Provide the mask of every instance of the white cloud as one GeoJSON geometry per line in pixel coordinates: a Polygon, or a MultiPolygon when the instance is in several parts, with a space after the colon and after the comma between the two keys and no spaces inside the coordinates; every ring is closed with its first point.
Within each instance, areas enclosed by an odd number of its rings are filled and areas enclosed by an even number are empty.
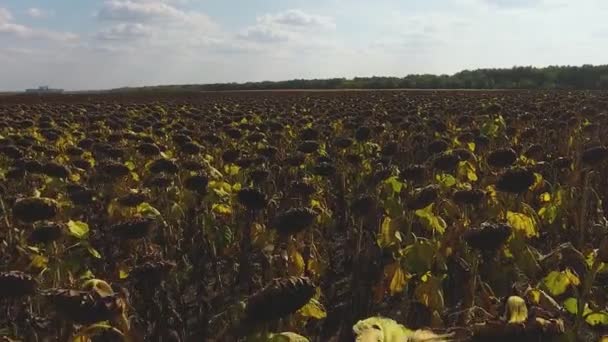
{"type": "Polygon", "coordinates": [[[135,40],[148,37],[152,34],[152,29],[149,27],[140,23],[120,23],[108,28],[103,29],[96,33],[95,37],[98,39],[107,41],[126,40],[135,40]]]}
{"type": "Polygon", "coordinates": [[[267,14],[257,19],[259,24],[270,25],[275,25],[289,27],[300,27],[310,29],[334,29],[336,26],[334,21],[331,17],[309,14],[299,9],[293,9],[274,14],[267,14]]]}
{"type": "Polygon", "coordinates": [[[1,8],[0,6],[0,24],[12,21],[12,14],[7,10],[9,9],[1,8]]]}
{"type": "Polygon", "coordinates": [[[44,18],[49,16],[54,12],[34,7],[31,8],[28,8],[26,12],[28,16],[32,17],[33,18],[44,18]]]}
{"type": "Polygon", "coordinates": [[[293,42],[297,41],[310,40],[310,35],[318,36],[314,39],[320,39],[319,34],[334,31],[336,27],[333,18],[326,16],[310,14],[298,9],[294,9],[272,14],[267,14],[256,18],[256,24],[248,27],[241,31],[237,36],[240,39],[260,43],[278,43],[290,41],[293,42]]]}
{"type": "Polygon", "coordinates": [[[6,9],[0,7],[0,38],[3,37],[23,39],[51,40],[54,41],[65,41],[63,42],[78,40],[78,35],[67,32],[59,32],[51,30],[34,28],[19,24],[14,22],[12,14],[6,9]]]}

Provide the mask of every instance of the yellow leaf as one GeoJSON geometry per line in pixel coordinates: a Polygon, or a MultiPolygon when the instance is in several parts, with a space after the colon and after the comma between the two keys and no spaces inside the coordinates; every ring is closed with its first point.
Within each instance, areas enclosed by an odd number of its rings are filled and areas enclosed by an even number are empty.
{"type": "Polygon", "coordinates": [[[396,224],[389,216],[386,216],[383,221],[380,228],[380,232],[377,241],[379,247],[383,248],[387,248],[393,246],[397,244],[401,241],[401,235],[397,229],[396,224]]]}
{"type": "Polygon", "coordinates": [[[508,211],[507,214],[507,220],[510,225],[517,231],[524,233],[526,237],[530,238],[531,237],[535,237],[539,235],[536,224],[535,220],[531,217],[525,214],[516,212],[508,211]]]}
{"type": "Polygon", "coordinates": [[[129,273],[126,271],[122,269],[120,269],[119,272],[119,279],[124,279],[128,278],[129,273]]]}
{"type": "Polygon", "coordinates": [[[572,285],[576,286],[580,285],[580,281],[579,277],[568,268],[564,271],[564,274],[572,285]]]}
{"type": "Polygon", "coordinates": [[[69,231],[71,235],[79,239],[83,239],[84,238],[88,235],[89,231],[89,227],[87,223],[80,221],[76,221],[70,220],[67,225],[69,231]]]}
{"type": "Polygon", "coordinates": [[[72,182],[77,183],[79,182],[81,178],[79,174],[75,172],[74,172],[70,174],[69,177],[72,182]]]}
{"type": "Polygon", "coordinates": [[[292,245],[288,247],[288,271],[289,275],[294,276],[300,276],[304,274],[305,267],[305,263],[303,258],[301,254],[297,250],[295,246],[292,245]]]}
{"type": "Polygon", "coordinates": [[[47,257],[40,255],[35,255],[34,257],[33,255],[30,265],[30,267],[37,269],[43,269],[47,267],[49,261],[47,257]]]}
{"type": "Polygon", "coordinates": [[[318,319],[322,319],[328,316],[323,305],[317,300],[317,299],[313,298],[298,311],[300,315],[304,317],[308,317],[318,319]]]}
{"type": "Polygon", "coordinates": [[[312,258],[308,260],[307,270],[308,269],[313,275],[320,276],[325,272],[326,266],[320,261],[315,258],[312,258]]]}
{"type": "Polygon", "coordinates": [[[450,174],[444,173],[440,174],[436,174],[436,180],[443,186],[449,188],[455,185],[457,182],[456,178],[450,174]]]}
{"type": "Polygon", "coordinates": [[[426,227],[441,234],[443,234],[447,228],[447,224],[443,218],[435,214],[432,209],[433,209],[434,204],[432,204],[427,207],[423,209],[416,210],[415,215],[421,218],[426,227]]]}
{"type": "Polygon", "coordinates": [[[470,150],[474,152],[476,147],[476,144],[473,142],[469,142],[467,145],[470,150]]]}
{"type": "Polygon", "coordinates": [[[224,170],[226,174],[233,176],[238,175],[240,168],[238,165],[232,164],[228,164],[230,165],[225,165],[224,170]]]}
{"type": "Polygon", "coordinates": [[[411,277],[410,275],[405,273],[401,267],[397,267],[393,276],[391,280],[389,288],[391,296],[392,295],[394,295],[403,291],[407,282],[411,277]]]}
{"type": "Polygon", "coordinates": [[[217,214],[222,215],[228,216],[232,214],[232,209],[229,205],[216,203],[212,205],[212,211],[217,214]]]}
{"type": "Polygon", "coordinates": [[[541,193],[540,198],[541,202],[550,202],[551,200],[551,194],[550,194],[546,192],[542,194],[541,193]]]}

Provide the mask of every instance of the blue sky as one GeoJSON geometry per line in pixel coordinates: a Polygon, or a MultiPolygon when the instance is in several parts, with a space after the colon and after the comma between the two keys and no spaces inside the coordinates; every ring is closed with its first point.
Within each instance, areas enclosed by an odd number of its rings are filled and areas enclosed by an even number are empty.
{"type": "Polygon", "coordinates": [[[452,73],[464,69],[490,67],[598,64],[608,64],[608,0],[350,0],[20,0],[1,0],[0,5],[0,90],[17,90],[42,84],[69,89],[93,89],[143,85],[250,81],[383,75],[388,76],[403,76],[410,73],[452,73]]]}

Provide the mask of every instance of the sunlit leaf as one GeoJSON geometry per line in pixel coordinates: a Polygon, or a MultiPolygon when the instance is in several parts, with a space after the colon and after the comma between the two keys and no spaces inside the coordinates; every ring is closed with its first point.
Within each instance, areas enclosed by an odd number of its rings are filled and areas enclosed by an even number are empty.
{"type": "Polygon", "coordinates": [[[438,174],[436,175],[436,179],[440,185],[444,187],[449,188],[455,185],[457,182],[456,178],[453,175],[445,173],[441,173],[443,174],[438,174]]]}
{"type": "Polygon", "coordinates": [[[535,220],[531,217],[525,214],[517,212],[507,211],[507,220],[510,225],[517,231],[523,233],[526,237],[530,238],[531,237],[535,237],[539,235],[536,224],[535,220]]]}
{"type": "Polygon", "coordinates": [[[428,207],[421,209],[415,211],[415,215],[419,217],[425,225],[428,228],[433,231],[443,234],[447,228],[447,224],[443,218],[435,214],[433,211],[434,204],[428,205],[428,207]]]}
{"type": "Polygon", "coordinates": [[[316,319],[322,319],[327,317],[327,313],[323,305],[316,299],[312,298],[309,302],[300,309],[298,311],[299,314],[304,317],[308,317],[316,319]]]}
{"type": "Polygon", "coordinates": [[[592,312],[585,315],[585,320],[589,325],[594,326],[602,325],[603,326],[607,326],[608,324],[608,313],[604,311],[600,311],[602,312],[592,312]]]}
{"type": "Polygon", "coordinates": [[[228,216],[232,214],[232,208],[228,205],[226,204],[216,203],[212,205],[212,211],[215,213],[220,215],[224,215],[228,216]]]}
{"type": "Polygon", "coordinates": [[[578,285],[580,282],[577,277],[570,273],[555,271],[551,271],[546,277],[542,279],[541,283],[544,288],[548,291],[551,296],[558,296],[566,292],[569,287],[578,285]]]}

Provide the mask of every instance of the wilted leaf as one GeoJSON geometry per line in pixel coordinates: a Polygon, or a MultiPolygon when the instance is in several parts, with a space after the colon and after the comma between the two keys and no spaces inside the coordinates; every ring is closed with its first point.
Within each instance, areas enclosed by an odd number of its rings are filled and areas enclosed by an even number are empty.
{"type": "Polygon", "coordinates": [[[434,204],[432,204],[427,207],[423,209],[416,210],[415,215],[421,218],[426,227],[433,231],[435,231],[442,234],[446,231],[447,225],[443,218],[437,215],[433,212],[433,208],[434,204]]]}
{"type": "Polygon", "coordinates": [[[328,316],[323,305],[317,300],[317,299],[313,298],[298,311],[300,315],[304,317],[308,317],[318,319],[322,319],[328,316]]]}
{"type": "Polygon", "coordinates": [[[139,204],[136,209],[138,213],[144,216],[148,216],[157,217],[161,216],[161,213],[154,207],[148,203],[146,202],[142,202],[144,203],[139,204]]]}
{"type": "Polygon", "coordinates": [[[580,282],[577,277],[570,273],[568,274],[565,272],[551,271],[546,277],[542,279],[541,283],[546,290],[553,296],[558,296],[566,292],[569,287],[573,285],[576,286],[580,282]]]}
{"type": "Polygon", "coordinates": [[[400,266],[396,267],[396,268],[390,283],[389,289],[391,295],[395,295],[395,294],[403,292],[404,289],[407,282],[411,277],[408,273],[407,275],[400,266]]]}
{"type": "Polygon", "coordinates": [[[87,223],[80,221],[76,221],[70,220],[67,225],[69,231],[71,235],[79,239],[83,239],[87,237],[89,232],[89,227],[87,223]]]}
{"type": "Polygon", "coordinates": [[[229,205],[217,203],[216,203],[212,205],[212,211],[217,214],[222,215],[226,215],[228,216],[232,214],[232,209],[229,205]]]}
{"type": "Polygon", "coordinates": [[[421,282],[416,288],[414,294],[415,298],[430,309],[435,310],[441,312],[444,308],[444,302],[442,286],[442,278],[441,278],[428,273],[421,277],[421,282]]]}
{"type": "Polygon", "coordinates": [[[436,179],[439,183],[441,185],[444,187],[449,188],[455,185],[457,182],[456,178],[450,174],[444,173],[436,175],[436,179]]]}
{"type": "Polygon", "coordinates": [[[378,236],[377,242],[380,248],[388,248],[397,245],[401,240],[401,236],[398,230],[396,222],[392,220],[389,216],[385,216],[382,222],[378,236]]]}
{"type": "Polygon", "coordinates": [[[517,231],[522,232],[525,236],[529,238],[538,236],[538,232],[537,227],[535,220],[531,217],[525,214],[516,212],[508,211],[507,214],[507,220],[510,225],[517,231]]]}
{"type": "Polygon", "coordinates": [[[291,245],[288,248],[288,271],[289,275],[294,276],[300,276],[304,274],[305,268],[305,264],[304,260],[302,256],[298,251],[295,246],[291,245]]]}

